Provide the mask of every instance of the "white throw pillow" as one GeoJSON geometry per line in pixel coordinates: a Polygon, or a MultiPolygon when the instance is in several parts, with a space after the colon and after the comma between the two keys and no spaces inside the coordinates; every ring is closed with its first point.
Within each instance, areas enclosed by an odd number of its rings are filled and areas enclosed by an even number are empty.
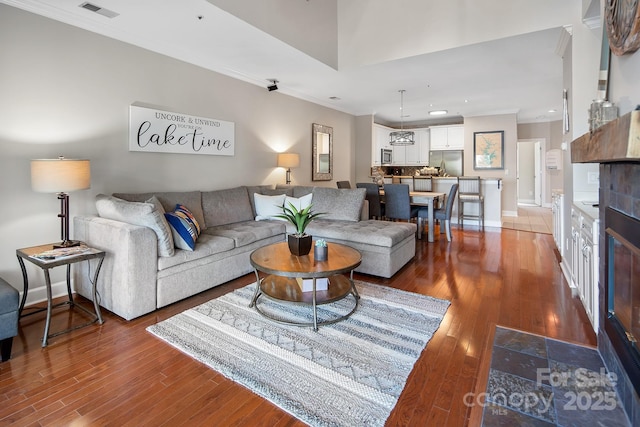
{"type": "Polygon", "coordinates": [[[272,196],[254,193],[254,202],[256,211],[256,215],[255,219],[256,221],[272,219],[281,220],[272,216],[277,215],[284,213],[282,208],[286,197],[284,194],[272,196]]]}
{"type": "Polygon", "coordinates": [[[312,201],[313,193],[306,194],[308,195],[297,198],[286,196],[284,202],[284,206],[289,207],[289,203],[293,204],[294,207],[299,211],[311,205],[312,201]]]}
{"type": "Polygon", "coordinates": [[[142,226],[149,227],[156,233],[158,240],[158,255],[162,257],[169,257],[174,255],[174,245],[172,233],[167,222],[164,217],[164,208],[160,212],[156,207],[159,203],[155,200],[151,200],[147,203],[139,202],[130,202],[114,197],[101,194],[96,196],[96,206],[99,216],[105,218],[142,226]]]}

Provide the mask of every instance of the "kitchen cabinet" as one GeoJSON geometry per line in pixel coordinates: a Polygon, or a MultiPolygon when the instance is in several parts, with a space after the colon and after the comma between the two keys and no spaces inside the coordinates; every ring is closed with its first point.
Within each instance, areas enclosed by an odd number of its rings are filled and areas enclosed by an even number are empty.
{"type": "Polygon", "coordinates": [[[572,258],[572,277],[573,285],[582,303],[595,331],[598,331],[599,301],[598,282],[599,266],[598,243],[599,223],[599,219],[595,219],[586,214],[575,205],[573,205],[571,214],[572,222],[571,240],[572,258]]]}
{"type": "Polygon", "coordinates": [[[429,129],[411,129],[415,134],[414,139],[415,143],[412,145],[400,145],[392,146],[390,143],[390,134],[394,129],[374,124],[373,140],[372,145],[372,166],[382,166],[381,159],[381,149],[388,149],[393,151],[393,162],[389,165],[398,166],[411,166],[420,165],[424,166],[428,165],[430,146],[429,129]]]}
{"type": "Polygon", "coordinates": [[[430,150],[464,150],[464,127],[459,125],[454,126],[433,126],[429,128],[430,132],[430,150]]]}
{"type": "Polygon", "coordinates": [[[383,165],[381,161],[381,149],[387,149],[392,150],[393,148],[390,144],[389,134],[393,129],[378,125],[374,124],[373,129],[372,154],[372,166],[379,166],[383,165]]]}
{"type": "Polygon", "coordinates": [[[391,146],[393,147],[393,165],[400,166],[405,165],[406,163],[406,147],[408,146],[400,145],[391,146]]]}
{"type": "Polygon", "coordinates": [[[428,129],[411,129],[414,133],[414,145],[398,146],[394,146],[394,165],[403,166],[408,166],[427,165],[429,156],[429,133],[428,129]],[[424,157],[426,157],[427,161],[424,161],[424,157]]]}
{"type": "Polygon", "coordinates": [[[564,253],[563,249],[564,235],[564,224],[563,219],[564,217],[563,212],[564,194],[559,190],[552,190],[551,204],[552,212],[553,237],[557,248],[562,257],[564,253]]]}
{"type": "MultiPolygon", "coordinates": [[[[429,165],[430,151],[431,150],[430,143],[430,133],[429,129],[421,129],[420,132],[420,149],[418,157],[419,161],[417,162],[421,165],[429,165]]],[[[418,135],[418,132],[415,133],[418,135]]]]}

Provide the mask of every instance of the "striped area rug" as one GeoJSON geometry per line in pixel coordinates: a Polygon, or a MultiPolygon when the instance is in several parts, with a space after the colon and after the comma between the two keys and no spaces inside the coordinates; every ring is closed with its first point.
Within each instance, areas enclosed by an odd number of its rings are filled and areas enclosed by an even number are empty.
{"type": "MultiPolygon", "coordinates": [[[[166,342],[244,386],[301,420],[313,426],[383,426],[402,391],[415,362],[439,326],[449,305],[447,301],[377,285],[355,281],[361,300],[356,312],[349,318],[335,324],[322,326],[315,333],[311,327],[287,326],[265,318],[248,306],[256,286],[249,285],[151,326],[147,330],[166,342]]],[[[259,304],[262,309],[285,318],[311,321],[310,306],[276,303],[261,297],[259,304]]],[[[351,296],[344,300],[321,306],[318,311],[319,319],[350,311],[354,302],[351,296]]]]}

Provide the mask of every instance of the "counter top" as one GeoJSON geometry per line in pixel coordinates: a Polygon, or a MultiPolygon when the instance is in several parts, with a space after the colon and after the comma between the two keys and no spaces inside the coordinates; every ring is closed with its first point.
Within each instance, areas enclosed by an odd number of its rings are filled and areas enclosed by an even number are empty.
{"type": "MultiPolygon", "coordinates": [[[[442,177],[440,176],[427,176],[423,175],[419,176],[405,175],[383,175],[384,178],[402,178],[407,179],[411,178],[418,179],[430,179],[428,178],[439,180],[455,180],[459,177],[455,176],[442,177]]],[[[501,181],[503,178],[497,178],[492,177],[488,178],[481,178],[481,181],[501,181]]],[[[369,176],[372,178],[374,176],[369,176]]]]}
{"type": "Polygon", "coordinates": [[[599,207],[592,204],[598,204],[598,201],[574,201],[573,203],[574,207],[580,210],[586,215],[594,220],[599,219],[599,207]]]}

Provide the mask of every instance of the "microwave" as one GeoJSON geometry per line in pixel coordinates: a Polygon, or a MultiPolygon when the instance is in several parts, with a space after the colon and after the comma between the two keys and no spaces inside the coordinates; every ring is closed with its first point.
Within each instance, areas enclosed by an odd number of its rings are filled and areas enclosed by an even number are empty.
{"type": "Polygon", "coordinates": [[[393,150],[389,149],[381,149],[381,164],[392,164],[392,158],[393,150]]]}

